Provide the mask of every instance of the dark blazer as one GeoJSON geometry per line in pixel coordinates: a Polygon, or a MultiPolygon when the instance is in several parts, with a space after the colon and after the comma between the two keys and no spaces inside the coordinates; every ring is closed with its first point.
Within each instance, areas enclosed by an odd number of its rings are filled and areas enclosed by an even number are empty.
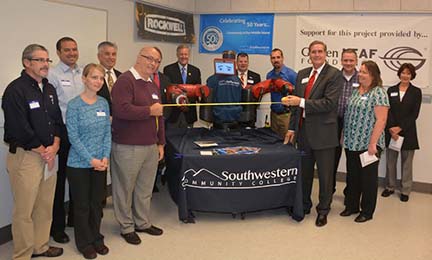
{"type": "MultiPolygon", "coordinates": [[[[305,119],[302,126],[305,128],[307,134],[306,138],[311,148],[315,150],[335,147],[339,145],[339,140],[337,136],[338,125],[337,124],[337,108],[339,96],[341,92],[343,84],[343,79],[340,71],[332,66],[325,64],[322,70],[315,81],[314,85],[307,100],[305,100],[305,119]]],[[[297,76],[296,87],[293,94],[303,98],[307,83],[307,79],[312,71],[312,66],[299,71],[297,76]]],[[[292,107],[292,115],[290,119],[289,130],[297,131],[302,111],[301,107],[292,107]]]]}
{"type": "MultiPolygon", "coordinates": [[[[168,103],[167,101],[166,90],[168,86],[172,84],[169,78],[161,72],[159,70],[158,74],[160,83],[160,91],[162,103],[164,104],[168,103]]],[[[171,107],[165,107],[163,111],[163,115],[165,119],[166,120],[169,116],[171,113],[173,108],[171,107]]]]}
{"type": "Polygon", "coordinates": [[[260,82],[261,82],[261,78],[259,74],[253,71],[249,70],[248,69],[247,80],[247,85],[254,85],[260,82]]]}
{"type": "Polygon", "coordinates": [[[404,137],[404,141],[401,150],[414,150],[419,148],[416,126],[416,120],[418,117],[421,105],[422,95],[420,88],[416,87],[411,84],[407,89],[402,101],[400,101],[399,88],[399,84],[391,87],[387,90],[390,104],[390,108],[388,114],[386,129],[386,144],[388,147],[391,137],[389,132],[389,128],[399,126],[402,130],[399,135],[404,137]]]}
{"type": "MultiPolygon", "coordinates": [[[[104,80],[104,84],[103,84],[101,89],[97,92],[97,96],[98,95],[105,98],[108,102],[110,115],[112,115],[111,110],[112,112],[112,104],[111,97],[106,80],[104,80]]],[[[117,78],[121,75],[121,72],[115,69],[114,68],[114,72],[117,78]]]]}
{"type": "MultiPolygon", "coordinates": [[[[180,69],[177,61],[164,67],[163,72],[169,79],[172,84],[183,84],[183,82],[180,69]]],[[[201,74],[200,70],[196,67],[188,63],[187,68],[187,75],[186,84],[201,84],[201,74]]],[[[187,112],[184,112],[187,123],[191,124],[197,121],[197,116],[196,107],[192,106],[188,108],[187,112]]],[[[179,116],[182,111],[178,108],[173,108],[170,115],[167,119],[168,122],[176,122],[179,116]]]]}

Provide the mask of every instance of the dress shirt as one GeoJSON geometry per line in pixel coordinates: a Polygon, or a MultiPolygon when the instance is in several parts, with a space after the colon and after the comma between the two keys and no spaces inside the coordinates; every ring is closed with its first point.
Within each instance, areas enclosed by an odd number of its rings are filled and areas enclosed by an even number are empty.
{"type": "MultiPolygon", "coordinates": [[[[343,118],[348,104],[348,101],[352,94],[353,90],[354,87],[358,87],[358,74],[357,70],[355,70],[353,76],[352,74],[349,78],[343,74],[344,83],[344,84],[338,103],[338,116],[339,118],[343,118]]],[[[343,73],[343,69],[342,72],[343,73]]]]}
{"type": "MultiPolygon", "coordinates": [[[[317,69],[312,68],[311,72],[310,73],[309,78],[313,75],[314,71],[318,71],[317,72],[315,76],[314,85],[317,81],[318,77],[325,65],[325,63],[317,69]]],[[[306,117],[304,107],[305,109],[305,98],[301,98],[301,100],[299,106],[304,109],[302,115],[304,119],[306,117]]],[[[313,90],[313,85],[312,88],[313,90]]]]}
{"type": "MultiPolygon", "coordinates": [[[[267,73],[266,78],[267,79],[275,79],[280,78],[291,83],[294,87],[296,83],[297,73],[293,70],[284,65],[283,65],[280,72],[278,74],[274,69],[267,73]]],[[[280,113],[286,111],[286,109],[284,105],[280,104],[273,104],[270,106],[271,110],[277,113],[280,113]]],[[[272,92],[271,93],[271,101],[274,102],[280,102],[282,97],[286,95],[286,93],[272,92]]]]}
{"type": "Polygon", "coordinates": [[[60,109],[61,109],[63,121],[66,125],[66,115],[67,105],[70,100],[82,93],[84,89],[84,85],[82,81],[82,69],[77,64],[73,69],[60,61],[55,67],[49,70],[48,81],[53,85],[56,90],[58,96],[60,109]]]}

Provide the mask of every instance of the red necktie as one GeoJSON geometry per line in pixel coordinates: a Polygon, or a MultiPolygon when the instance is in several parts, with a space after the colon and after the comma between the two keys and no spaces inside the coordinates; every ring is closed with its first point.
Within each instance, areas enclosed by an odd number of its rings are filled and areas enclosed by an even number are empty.
{"type": "Polygon", "coordinates": [[[158,73],[154,73],[153,79],[155,84],[156,84],[159,89],[160,87],[160,82],[159,78],[158,73]]]}
{"type": "MultiPolygon", "coordinates": [[[[311,91],[314,84],[315,79],[316,77],[317,71],[315,70],[314,69],[313,73],[309,79],[305,89],[304,96],[305,99],[308,99],[311,91]]],[[[299,130],[302,126],[302,122],[304,118],[303,117],[303,113],[304,109],[302,107],[301,111],[299,125],[299,130]]]]}
{"type": "Polygon", "coordinates": [[[305,99],[308,99],[311,91],[314,84],[314,83],[316,76],[317,72],[318,71],[314,70],[312,75],[309,79],[309,80],[305,89],[304,96],[305,99]]]}

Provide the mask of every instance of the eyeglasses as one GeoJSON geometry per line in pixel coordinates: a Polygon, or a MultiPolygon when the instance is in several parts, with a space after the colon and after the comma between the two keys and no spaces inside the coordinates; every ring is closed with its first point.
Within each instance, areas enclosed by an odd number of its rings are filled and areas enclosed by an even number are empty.
{"type": "Polygon", "coordinates": [[[148,56],[140,54],[140,56],[144,57],[145,58],[151,63],[160,64],[161,62],[161,60],[156,59],[150,56],[148,56]]]}
{"type": "Polygon", "coordinates": [[[33,61],[39,62],[42,63],[48,62],[46,63],[52,63],[53,61],[49,59],[39,58],[32,58],[28,60],[33,61]]]}

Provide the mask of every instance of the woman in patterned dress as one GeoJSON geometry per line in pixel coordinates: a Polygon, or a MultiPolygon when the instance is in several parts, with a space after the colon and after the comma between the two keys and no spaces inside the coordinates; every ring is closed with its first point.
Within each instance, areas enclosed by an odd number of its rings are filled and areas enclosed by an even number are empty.
{"type": "Polygon", "coordinates": [[[379,68],[375,62],[371,61],[363,61],[359,73],[359,82],[360,86],[354,90],[348,104],[344,122],[344,144],[346,152],[347,168],[346,209],[339,214],[344,217],[361,212],[354,221],[361,223],[372,219],[376,204],[378,185],[378,160],[362,168],[360,155],[364,153],[371,156],[376,155],[378,159],[380,154],[385,147],[384,134],[384,130],[386,123],[389,106],[389,102],[387,94],[383,87],[379,68]]]}

